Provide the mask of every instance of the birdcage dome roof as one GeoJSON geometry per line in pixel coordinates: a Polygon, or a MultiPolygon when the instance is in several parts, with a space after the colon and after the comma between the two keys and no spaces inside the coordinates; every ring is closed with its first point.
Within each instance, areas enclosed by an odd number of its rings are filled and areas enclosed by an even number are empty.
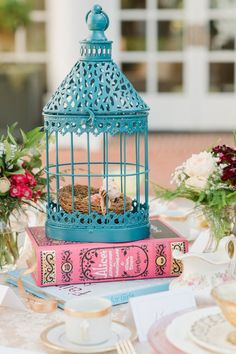
{"type": "Polygon", "coordinates": [[[113,61],[98,62],[78,61],[56,91],[44,109],[44,113],[70,115],[79,114],[83,113],[84,109],[89,109],[98,114],[115,114],[130,113],[148,110],[148,107],[129,81],[113,61]]]}
{"type": "Polygon", "coordinates": [[[109,115],[124,114],[126,115],[149,110],[149,108],[132,85],[111,58],[111,42],[106,39],[104,32],[107,28],[109,24],[109,20],[106,14],[104,13],[99,5],[95,5],[93,9],[87,14],[86,19],[89,29],[92,33],[89,38],[81,42],[81,57],[60,85],[44,108],[44,114],[55,115],[59,116],[64,115],[78,115],[83,114],[86,110],[90,110],[97,115],[109,115]]]}

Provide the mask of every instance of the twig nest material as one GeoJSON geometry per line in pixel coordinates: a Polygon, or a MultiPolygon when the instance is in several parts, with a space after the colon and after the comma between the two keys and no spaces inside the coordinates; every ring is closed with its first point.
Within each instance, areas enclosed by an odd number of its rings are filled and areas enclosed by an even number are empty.
{"type": "MultiPolygon", "coordinates": [[[[89,210],[88,191],[88,186],[87,185],[74,185],[74,210],[88,215],[89,210]]],[[[103,187],[99,189],[98,188],[90,187],[90,195],[91,211],[94,211],[100,214],[106,214],[106,193],[103,189],[103,187]]],[[[59,204],[66,212],[71,213],[73,212],[72,203],[72,185],[68,185],[59,189],[59,204]]],[[[119,192],[119,196],[111,199],[108,192],[108,211],[113,212],[117,214],[124,214],[124,205],[125,199],[123,193],[119,192]]],[[[125,211],[131,210],[132,206],[132,199],[126,195],[125,211]]]]}

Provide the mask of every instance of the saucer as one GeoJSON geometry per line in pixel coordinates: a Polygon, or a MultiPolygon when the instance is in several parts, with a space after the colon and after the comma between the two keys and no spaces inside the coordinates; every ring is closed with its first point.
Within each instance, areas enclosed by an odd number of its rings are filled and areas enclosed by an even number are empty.
{"type": "Polygon", "coordinates": [[[66,337],[65,332],[65,323],[61,322],[49,327],[42,332],[40,337],[43,343],[48,347],[55,350],[61,351],[65,351],[71,353],[103,353],[114,350],[117,342],[121,340],[127,339],[134,340],[136,337],[136,333],[130,329],[127,325],[116,321],[112,321],[112,335],[110,339],[100,344],[90,345],[81,345],[70,342],[66,337]]]}

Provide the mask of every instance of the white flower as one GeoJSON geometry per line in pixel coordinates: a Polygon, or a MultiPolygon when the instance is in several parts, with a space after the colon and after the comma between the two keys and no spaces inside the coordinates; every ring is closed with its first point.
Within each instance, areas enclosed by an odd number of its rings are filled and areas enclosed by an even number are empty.
{"type": "Polygon", "coordinates": [[[208,178],[216,169],[217,167],[216,161],[215,159],[210,152],[205,151],[198,154],[194,154],[186,161],[185,166],[185,172],[188,176],[193,177],[195,176],[208,178]]]}
{"type": "Polygon", "coordinates": [[[6,177],[1,177],[0,180],[0,193],[3,194],[7,193],[9,191],[11,183],[10,182],[8,178],[6,177]]]}
{"type": "Polygon", "coordinates": [[[17,150],[17,146],[12,144],[10,144],[11,155],[11,159],[13,159],[17,150]]]}
{"type": "Polygon", "coordinates": [[[186,179],[185,184],[186,188],[188,188],[196,191],[199,192],[205,189],[206,186],[208,181],[206,177],[197,176],[193,176],[186,179]]]}
{"type": "Polygon", "coordinates": [[[2,157],[5,152],[5,148],[3,143],[0,143],[0,157],[2,157]]]}
{"type": "Polygon", "coordinates": [[[179,187],[186,178],[186,174],[184,172],[185,165],[183,163],[183,165],[176,167],[174,173],[171,175],[172,179],[171,177],[171,182],[170,182],[171,184],[175,183],[179,187]]]}

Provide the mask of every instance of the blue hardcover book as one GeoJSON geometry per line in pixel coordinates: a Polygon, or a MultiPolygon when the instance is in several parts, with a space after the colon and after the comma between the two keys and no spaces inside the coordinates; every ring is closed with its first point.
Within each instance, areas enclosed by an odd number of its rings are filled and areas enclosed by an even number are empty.
{"type": "MultiPolygon", "coordinates": [[[[31,275],[27,275],[22,277],[23,284],[26,291],[41,298],[56,298],[58,301],[58,307],[63,308],[65,302],[70,299],[83,296],[99,296],[107,298],[111,300],[113,305],[116,305],[128,302],[129,298],[149,294],[168,290],[171,279],[169,278],[154,279],[134,280],[118,282],[104,283],[93,283],[65,285],[52,286],[41,288],[35,285],[35,283],[31,275]]],[[[18,270],[7,273],[9,276],[7,282],[13,285],[17,286],[17,280],[22,273],[18,270]]]]}

